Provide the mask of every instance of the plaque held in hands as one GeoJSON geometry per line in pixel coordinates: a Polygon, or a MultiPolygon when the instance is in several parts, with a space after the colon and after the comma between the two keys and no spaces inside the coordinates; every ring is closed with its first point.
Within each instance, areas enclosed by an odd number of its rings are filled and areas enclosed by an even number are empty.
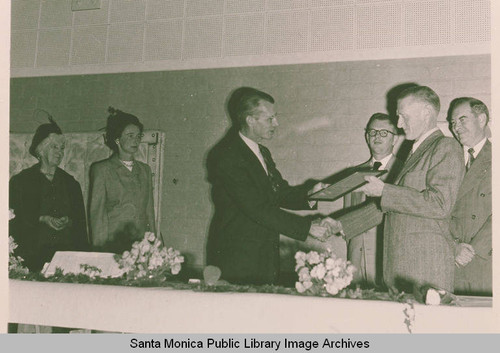
{"type": "Polygon", "coordinates": [[[339,180],[337,180],[332,183],[327,182],[332,179],[332,177],[326,178],[323,182],[331,185],[310,195],[308,200],[325,201],[334,201],[347,194],[359,188],[367,183],[365,179],[366,176],[372,176],[379,177],[387,172],[387,170],[358,169],[354,169],[351,173],[339,180]]]}

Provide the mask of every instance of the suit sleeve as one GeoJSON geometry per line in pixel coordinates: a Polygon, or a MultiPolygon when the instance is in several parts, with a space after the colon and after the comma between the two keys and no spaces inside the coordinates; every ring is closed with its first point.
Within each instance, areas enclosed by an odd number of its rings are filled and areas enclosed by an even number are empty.
{"type": "Polygon", "coordinates": [[[105,170],[98,165],[91,165],[90,173],[89,196],[89,210],[90,230],[92,245],[95,247],[100,247],[106,244],[108,237],[108,223],[106,207],[106,203],[105,170]]]}
{"type": "Polygon", "coordinates": [[[279,233],[298,240],[305,240],[309,232],[311,221],[306,218],[283,211],[276,205],[271,204],[263,192],[256,185],[250,176],[245,166],[228,158],[221,158],[217,164],[215,171],[217,179],[226,190],[229,195],[244,214],[258,224],[279,233]]]}
{"type": "Polygon", "coordinates": [[[286,186],[281,188],[279,195],[279,202],[281,207],[286,208],[292,210],[307,210],[311,209],[307,201],[308,186],[302,185],[291,187],[287,181],[283,180],[286,186]]]}
{"type": "Polygon", "coordinates": [[[146,164],[147,185],[148,195],[148,199],[146,209],[146,213],[148,225],[148,230],[154,233],[155,233],[158,238],[159,238],[159,234],[156,234],[156,226],[154,212],[154,203],[153,192],[152,175],[150,167],[146,164]]]}
{"type": "Polygon", "coordinates": [[[443,138],[438,142],[434,148],[433,154],[430,158],[430,166],[425,173],[425,187],[422,191],[410,186],[396,186],[385,183],[381,199],[381,207],[384,212],[390,211],[430,219],[444,219],[448,218],[454,205],[460,184],[463,178],[465,169],[463,161],[463,153],[458,144],[454,141],[447,138],[443,138]]]}
{"type": "Polygon", "coordinates": [[[373,200],[368,200],[363,203],[345,210],[342,210],[342,215],[338,216],[332,215],[336,219],[341,222],[344,234],[347,241],[362,233],[363,233],[376,226],[382,223],[383,219],[383,213],[377,206],[373,200]]]}
{"type": "Polygon", "coordinates": [[[471,240],[469,244],[473,246],[476,254],[477,255],[483,258],[486,258],[491,255],[492,245],[492,221],[491,223],[492,216],[490,215],[482,226],[476,234],[471,240]]]}

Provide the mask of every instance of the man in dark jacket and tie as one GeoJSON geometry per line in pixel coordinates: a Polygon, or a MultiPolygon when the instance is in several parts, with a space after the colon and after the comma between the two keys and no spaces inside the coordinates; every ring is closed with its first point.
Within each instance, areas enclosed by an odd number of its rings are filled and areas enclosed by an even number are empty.
{"type": "Polygon", "coordinates": [[[222,271],[222,278],[233,283],[250,284],[273,284],[278,282],[280,257],[279,252],[279,235],[282,234],[297,240],[305,240],[309,234],[322,240],[338,231],[335,221],[326,217],[322,221],[296,215],[281,209],[310,209],[307,198],[311,185],[292,187],[283,179],[274,162],[268,149],[259,143],[272,138],[278,125],[274,108],[274,99],[268,94],[250,87],[240,87],[233,92],[228,102],[227,109],[235,127],[210,151],[207,159],[208,179],[212,186],[212,198],[215,208],[215,213],[211,223],[207,245],[207,264],[218,266],[222,271]]]}

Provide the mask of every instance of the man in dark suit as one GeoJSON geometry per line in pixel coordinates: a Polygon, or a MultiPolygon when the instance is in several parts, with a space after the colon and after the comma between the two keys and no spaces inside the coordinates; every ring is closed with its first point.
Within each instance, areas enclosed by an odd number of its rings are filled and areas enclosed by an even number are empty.
{"type": "MultiPolygon", "coordinates": [[[[371,159],[354,168],[380,170],[385,170],[389,171],[380,178],[387,183],[392,183],[399,172],[403,164],[393,153],[394,146],[397,141],[397,128],[394,121],[387,114],[375,113],[370,117],[365,130],[365,138],[371,153],[371,159]]],[[[383,225],[379,225],[357,236],[350,239],[347,243],[347,259],[358,269],[355,273],[353,283],[358,283],[369,286],[374,286],[382,283],[382,255],[383,233],[383,225]]],[[[376,199],[365,197],[364,193],[360,192],[353,192],[344,196],[344,212],[354,208],[367,207],[368,204],[377,202],[376,199]]]]}
{"type": "Polygon", "coordinates": [[[380,209],[373,207],[360,216],[360,222],[354,226],[342,222],[346,237],[355,235],[382,221],[382,212],[386,213],[384,229],[384,258],[383,271],[385,284],[392,290],[411,291],[425,285],[437,287],[452,292],[454,288],[455,246],[449,229],[451,214],[465,170],[462,148],[453,138],[445,137],[437,126],[437,119],[440,108],[439,98],[433,90],[424,86],[417,86],[403,90],[398,99],[398,127],[403,128],[407,139],[414,140],[413,148],[401,171],[392,185],[374,177],[366,177],[368,183],[360,189],[369,197],[380,197],[380,209]]]}
{"type": "Polygon", "coordinates": [[[464,97],[452,100],[449,110],[449,119],[452,131],[463,147],[466,166],[466,173],[458,193],[457,201],[452,211],[450,228],[451,233],[457,244],[455,254],[456,269],[455,274],[455,292],[460,294],[473,295],[492,295],[492,192],[491,169],[491,144],[486,135],[489,114],[488,109],[484,103],[474,98],[464,97]]]}
{"type": "Polygon", "coordinates": [[[323,239],[337,231],[335,222],[328,218],[318,221],[290,213],[280,208],[295,209],[309,209],[307,198],[311,185],[292,187],[283,179],[276,167],[269,150],[259,143],[272,138],[278,125],[274,108],[274,99],[268,94],[249,87],[240,87],[233,92],[226,107],[235,127],[210,151],[207,159],[208,179],[212,186],[212,199],[216,208],[210,228],[207,246],[207,264],[218,266],[222,272],[222,278],[233,283],[250,284],[277,284],[279,272],[279,233],[298,240],[304,240],[310,235],[323,239]]]}

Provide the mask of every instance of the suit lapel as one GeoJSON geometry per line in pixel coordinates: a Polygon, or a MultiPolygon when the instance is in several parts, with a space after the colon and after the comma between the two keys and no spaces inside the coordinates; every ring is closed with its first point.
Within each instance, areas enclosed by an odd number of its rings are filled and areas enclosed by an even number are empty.
{"type": "Polygon", "coordinates": [[[240,154],[251,172],[256,178],[260,180],[264,183],[270,184],[269,178],[260,161],[255,154],[241,138],[237,133],[234,138],[235,144],[240,152],[240,154]]]}
{"type": "Polygon", "coordinates": [[[412,155],[408,158],[403,167],[401,171],[395,180],[395,184],[399,183],[399,182],[406,173],[411,170],[414,165],[420,160],[422,156],[433,144],[436,140],[444,136],[440,130],[433,133],[427,137],[412,155]]]}
{"type": "Polygon", "coordinates": [[[397,159],[393,154],[391,158],[387,164],[385,169],[389,171],[388,173],[382,176],[381,180],[387,183],[392,183],[401,170],[402,164],[399,159],[397,159]]]}
{"type": "Polygon", "coordinates": [[[468,191],[476,185],[481,182],[485,175],[491,168],[491,142],[487,140],[484,146],[478,155],[476,159],[472,165],[470,169],[465,175],[464,179],[461,185],[457,198],[457,200],[461,198],[466,195],[468,191]]]}

